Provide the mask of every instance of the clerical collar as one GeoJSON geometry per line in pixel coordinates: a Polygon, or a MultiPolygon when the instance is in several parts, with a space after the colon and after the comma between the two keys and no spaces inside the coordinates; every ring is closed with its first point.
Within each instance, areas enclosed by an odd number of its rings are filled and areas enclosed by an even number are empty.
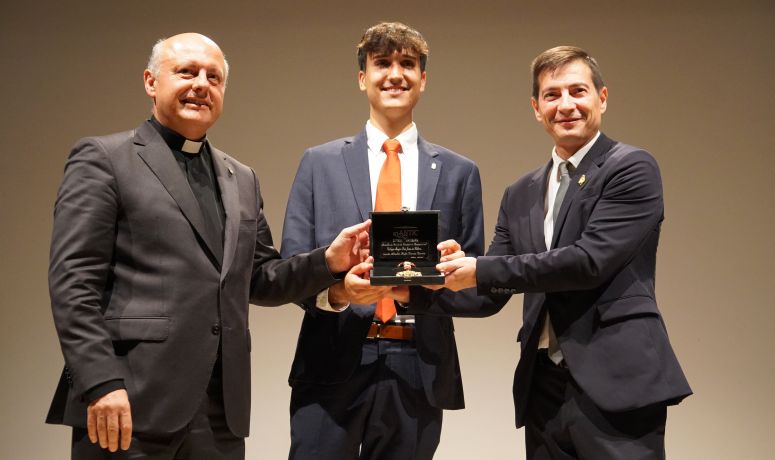
{"type": "Polygon", "coordinates": [[[153,116],[149,120],[150,122],[159,133],[171,149],[183,152],[189,154],[196,154],[200,153],[202,146],[206,140],[206,136],[198,141],[193,141],[188,139],[174,131],[164,126],[153,116]]]}

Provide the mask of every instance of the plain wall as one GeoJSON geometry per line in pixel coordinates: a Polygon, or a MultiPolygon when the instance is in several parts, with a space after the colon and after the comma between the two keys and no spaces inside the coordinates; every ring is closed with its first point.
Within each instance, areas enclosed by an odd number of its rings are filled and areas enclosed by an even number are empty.
{"type": "MultiPolygon", "coordinates": [[[[368,116],[367,100],[356,86],[355,45],[366,27],[381,20],[400,20],[419,28],[430,44],[427,87],[414,116],[422,136],[475,159],[483,178],[486,240],[491,238],[502,190],[526,172],[547,162],[552,144],[530,109],[529,61],[540,52],[558,44],[576,44],[589,50],[600,62],[610,94],[602,129],[612,138],[647,148],[660,161],[667,208],[658,259],[657,295],[675,350],[696,394],[668,412],[667,455],[680,459],[771,459],[775,341],[769,332],[775,322],[772,237],[775,233],[770,187],[775,125],[774,59],[775,7],[771,1],[677,2],[394,1],[390,2],[145,2],[3,2],[0,23],[1,94],[0,259],[2,390],[0,394],[0,459],[68,459],[69,429],[42,423],[63,363],[51,317],[46,276],[53,203],[68,152],[77,138],[131,129],[149,115],[151,102],[143,91],[142,72],[155,39],[192,30],[209,35],[221,45],[231,64],[224,114],[208,136],[215,145],[257,170],[266,204],[266,214],[279,245],[286,198],[304,148],[360,131],[368,116]]],[[[438,459],[524,459],[523,431],[514,430],[511,385],[518,354],[515,338],[521,323],[521,296],[516,296],[500,314],[487,319],[455,320],[468,408],[446,412],[438,459]]],[[[303,312],[290,305],[274,309],[251,307],[253,378],[252,434],[247,443],[248,459],[286,459],[289,442],[287,377],[303,312]]]]}

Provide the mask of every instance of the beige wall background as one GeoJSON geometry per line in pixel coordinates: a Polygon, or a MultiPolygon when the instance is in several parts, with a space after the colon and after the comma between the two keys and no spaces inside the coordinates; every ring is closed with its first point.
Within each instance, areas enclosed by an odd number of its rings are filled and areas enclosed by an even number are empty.
{"type": "MultiPolygon", "coordinates": [[[[69,429],[42,423],[63,362],[50,315],[46,275],[53,202],[68,150],[79,137],[131,129],[148,115],[150,106],[140,79],[151,46],[158,37],[195,30],[213,37],[225,51],[232,66],[224,115],[209,135],[213,143],[257,170],[276,241],[280,237],[286,199],[300,156],[306,147],[358,132],[368,117],[366,98],[357,90],[354,46],[367,26],[381,20],[402,20],[420,29],[431,45],[427,89],[415,115],[422,135],[475,159],[482,172],[487,236],[491,237],[501,193],[508,184],[548,159],[551,143],[530,110],[528,62],[538,53],[557,44],[576,44],[588,49],[600,62],[611,94],[603,126],[609,136],[650,149],[662,166],[667,210],[658,262],[658,297],[674,346],[696,394],[668,412],[667,453],[677,459],[760,459],[771,458],[775,340],[770,336],[775,317],[773,270],[775,223],[770,197],[775,123],[772,46],[775,42],[775,4],[769,1],[611,2],[458,1],[308,2],[146,2],[3,2],[0,17],[0,67],[4,73],[1,97],[0,260],[2,390],[0,394],[0,459],[69,459],[69,429]]],[[[515,337],[521,322],[521,295],[497,317],[455,320],[468,408],[447,413],[438,459],[524,459],[523,433],[514,429],[510,386],[518,354],[515,337]]],[[[279,308],[251,308],[251,328],[254,336],[252,432],[247,445],[249,459],[285,459],[289,442],[287,377],[302,313],[291,305],[279,308]]]]}

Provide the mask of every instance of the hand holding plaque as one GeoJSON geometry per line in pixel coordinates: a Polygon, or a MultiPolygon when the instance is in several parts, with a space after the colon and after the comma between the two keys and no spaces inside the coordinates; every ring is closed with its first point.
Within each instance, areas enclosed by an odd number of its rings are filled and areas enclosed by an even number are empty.
{"type": "Polygon", "coordinates": [[[400,211],[396,212],[371,212],[372,225],[370,237],[371,251],[374,262],[370,277],[371,285],[431,285],[444,283],[444,277],[434,269],[439,260],[439,252],[436,247],[438,243],[438,223],[439,211],[400,211]]]}

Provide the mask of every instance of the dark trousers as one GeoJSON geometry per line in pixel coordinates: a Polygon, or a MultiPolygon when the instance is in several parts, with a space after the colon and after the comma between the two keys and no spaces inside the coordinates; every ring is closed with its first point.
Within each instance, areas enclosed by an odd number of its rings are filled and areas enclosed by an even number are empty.
{"type": "Polygon", "coordinates": [[[417,352],[413,342],[368,339],[363,348],[362,363],[349,380],[335,385],[295,384],[292,389],[291,406],[291,447],[289,458],[293,460],[412,460],[431,459],[439,443],[442,419],[442,410],[431,406],[426,397],[419,372],[417,352]]]}
{"type": "Polygon", "coordinates": [[[175,433],[159,435],[155,434],[133,433],[129,450],[112,453],[96,444],[91,443],[85,429],[74,427],[72,442],[72,460],[233,460],[244,460],[245,456],[244,438],[233,436],[226,423],[220,375],[220,359],[216,364],[207,392],[192,420],[185,428],[175,433]]]}
{"type": "Polygon", "coordinates": [[[528,407],[525,432],[527,459],[532,460],[587,459],[591,460],[624,459],[628,460],[651,459],[665,459],[664,439],[666,416],[666,406],[662,404],[624,412],[606,412],[599,409],[579,387],[572,378],[567,368],[553,364],[544,350],[540,350],[536,360],[528,407]]]}

